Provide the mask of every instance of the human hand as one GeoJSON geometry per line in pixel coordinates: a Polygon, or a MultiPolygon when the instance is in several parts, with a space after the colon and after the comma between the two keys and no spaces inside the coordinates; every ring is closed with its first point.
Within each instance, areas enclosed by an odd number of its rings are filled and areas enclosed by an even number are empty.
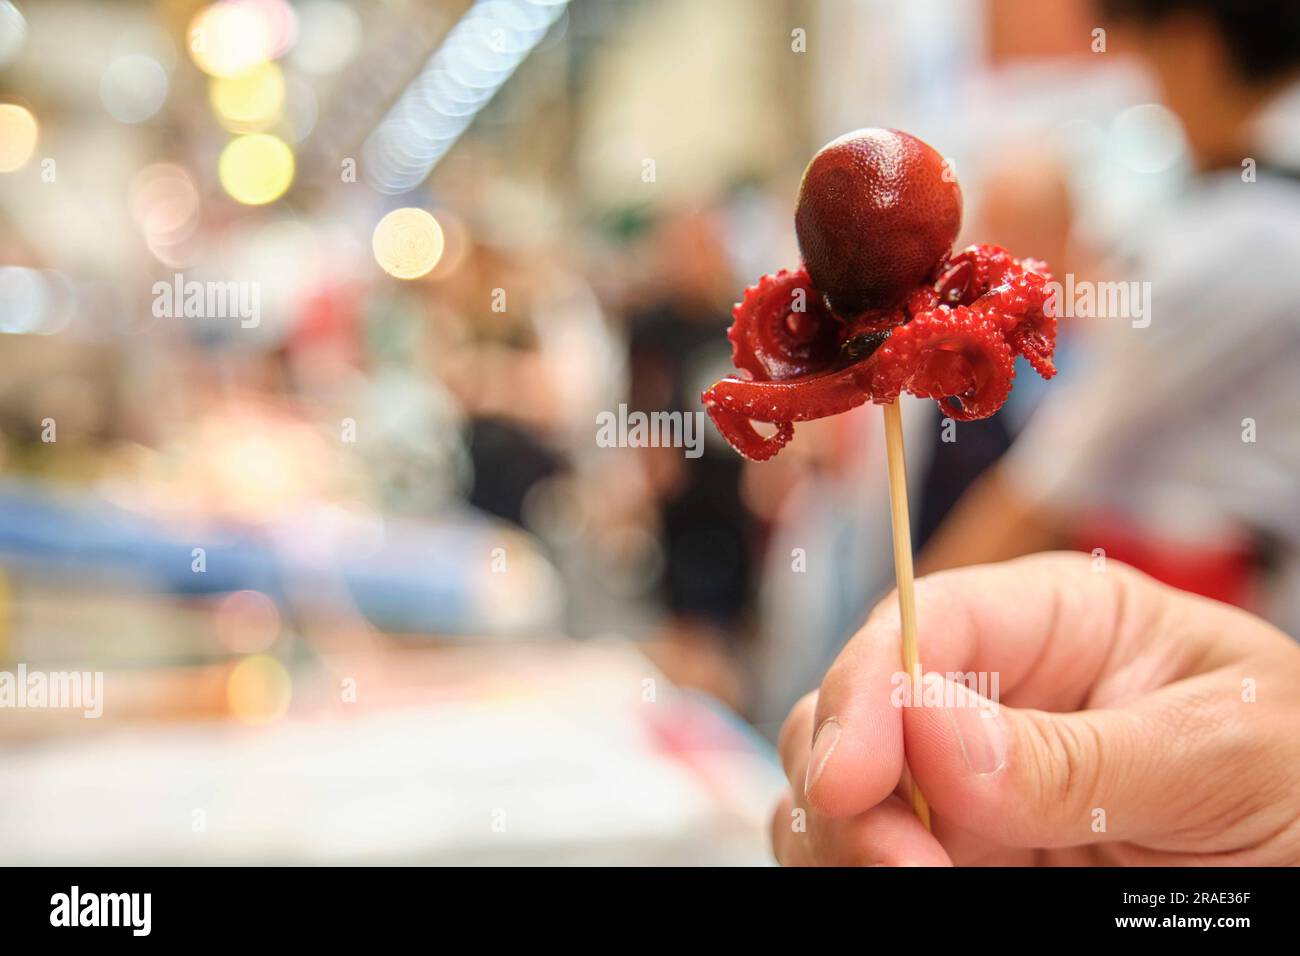
{"type": "Polygon", "coordinates": [[[1115,561],[1096,571],[1088,555],[1054,554],[937,574],[916,581],[920,658],[926,672],[958,676],[944,681],[946,706],[899,706],[890,699],[901,664],[896,594],[883,601],[835,661],[819,689],[796,704],[781,732],[779,750],[792,790],[773,813],[772,838],[777,859],[785,865],[1295,865],[1300,855],[1300,648],[1279,631],[1244,611],[1168,588],[1115,561]],[[905,741],[907,763],[933,813],[933,833],[927,832],[911,811],[903,784],[905,741]],[[967,687],[971,671],[998,675],[1001,699],[992,706],[967,687]]]}

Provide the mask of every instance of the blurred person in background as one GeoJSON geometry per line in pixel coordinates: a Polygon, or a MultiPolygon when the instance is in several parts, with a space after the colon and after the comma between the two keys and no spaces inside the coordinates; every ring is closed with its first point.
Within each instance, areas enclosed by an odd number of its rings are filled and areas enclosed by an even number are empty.
{"type": "Polygon", "coordinates": [[[1132,236],[1132,258],[1111,264],[1116,274],[1150,284],[1150,325],[1120,317],[1080,322],[1079,374],[1066,374],[1009,453],[968,492],[920,556],[920,571],[996,560],[1065,544],[1126,561],[1175,586],[1260,610],[1292,634],[1300,633],[1300,523],[1296,479],[1300,471],[1300,381],[1293,370],[1300,355],[1300,323],[1294,305],[1300,293],[1300,83],[1300,3],[1286,0],[1241,4],[1228,0],[1104,0],[1098,5],[1114,51],[1133,52],[1150,67],[1185,130],[1197,172],[1181,197],[1132,236]]]}
{"type": "MultiPolygon", "coordinates": [[[[705,439],[700,458],[686,459],[681,448],[644,448],[639,450],[664,553],[660,598],[667,620],[662,636],[679,672],[697,672],[699,679],[686,682],[702,684],[734,702],[737,694],[728,658],[749,621],[754,587],[757,525],[740,492],[744,462],[729,449],[705,439]]],[[[646,295],[628,313],[629,411],[681,410],[688,414],[699,409],[699,394],[721,362],[728,362],[729,346],[725,336],[732,298],[731,274],[716,209],[683,209],[668,214],[654,227],[652,256],[657,268],[646,295]]]]}
{"type": "Polygon", "coordinates": [[[554,380],[542,358],[541,336],[532,315],[536,281],[511,253],[476,243],[463,266],[465,290],[459,301],[466,331],[465,338],[442,365],[443,375],[467,417],[468,449],[473,475],[468,502],[490,514],[522,526],[524,500],[531,486],[565,469],[564,456],[557,443],[558,414],[554,380]]]}

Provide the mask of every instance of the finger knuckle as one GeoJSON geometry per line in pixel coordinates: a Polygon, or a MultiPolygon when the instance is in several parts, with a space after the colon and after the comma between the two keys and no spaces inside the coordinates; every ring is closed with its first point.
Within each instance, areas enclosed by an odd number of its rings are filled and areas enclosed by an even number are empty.
{"type": "Polygon", "coordinates": [[[1075,821],[1086,827],[1092,811],[1100,805],[1102,772],[1107,762],[1105,738],[1085,715],[1066,716],[1034,713],[1028,723],[1032,736],[1029,798],[1033,807],[1022,808],[1036,824],[1041,843],[1054,842],[1062,832],[1069,832],[1069,823],[1075,821]]]}

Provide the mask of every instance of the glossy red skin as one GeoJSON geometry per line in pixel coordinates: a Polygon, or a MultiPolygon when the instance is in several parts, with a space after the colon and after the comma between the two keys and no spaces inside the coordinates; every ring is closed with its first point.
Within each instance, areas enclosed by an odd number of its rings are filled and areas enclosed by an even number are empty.
{"type": "Polygon", "coordinates": [[[1034,260],[1017,260],[998,247],[976,244],[947,261],[938,280],[912,289],[901,308],[847,322],[821,309],[810,307],[790,324],[791,314],[813,286],[804,269],[762,278],[735,308],[732,328],[733,362],[748,378],[724,378],[702,393],[702,402],[721,433],[743,456],[762,461],[774,456],[793,437],[793,423],[841,413],[866,402],[890,403],[903,391],[937,400],[945,414],[959,420],[985,418],[999,410],[1010,392],[1016,353],[1023,354],[1045,379],[1054,375],[1055,320],[1045,308],[1049,295],[1047,266],[1034,260]],[[884,340],[869,354],[859,359],[848,346],[863,334],[884,340]],[[764,437],[753,427],[754,420],[775,424],[775,434],[764,437]]]}
{"type": "Polygon", "coordinates": [[[745,301],[732,313],[736,320],[728,332],[732,347],[733,364],[757,380],[775,380],[792,378],[826,366],[838,353],[844,331],[826,309],[805,270],[782,270],[774,275],[763,276],[746,294],[745,301]],[[743,320],[735,315],[743,308],[747,312],[743,320]]]}
{"type": "Polygon", "coordinates": [[[813,158],[803,174],[795,219],[799,247],[810,278],[835,313],[848,318],[868,309],[896,308],[921,284],[932,280],[954,244],[961,224],[962,197],[959,185],[940,154],[924,142],[900,130],[862,129],[845,135],[824,146],[813,158]]]}

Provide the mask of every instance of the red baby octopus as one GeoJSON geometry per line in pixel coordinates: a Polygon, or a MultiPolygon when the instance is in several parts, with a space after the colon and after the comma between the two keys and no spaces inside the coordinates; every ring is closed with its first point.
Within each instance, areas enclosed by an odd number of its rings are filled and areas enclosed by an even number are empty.
{"type": "Polygon", "coordinates": [[[1044,262],[1016,258],[997,246],[976,244],[952,255],[962,213],[962,193],[946,162],[934,149],[906,132],[866,128],[833,140],[814,157],[803,175],[795,220],[803,267],[762,277],[735,307],[729,334],[737,375],[722,379],[702,393],[702,402],[721,433],[743,456],[762,461],[774,456],[793,436],[793,423],[838,414],[869,401],[888,405],[903,391],[936,400],[945,414],[959,420],[987,418],[1001,407],[1010,393],[1016,353],[1024,356],[1043,378],[1053,377],[1056,322],[1045,310],[1051,277],[1044,262]],[[776,432],[764,437],[752,423],[773,423],[776,432]]]}

